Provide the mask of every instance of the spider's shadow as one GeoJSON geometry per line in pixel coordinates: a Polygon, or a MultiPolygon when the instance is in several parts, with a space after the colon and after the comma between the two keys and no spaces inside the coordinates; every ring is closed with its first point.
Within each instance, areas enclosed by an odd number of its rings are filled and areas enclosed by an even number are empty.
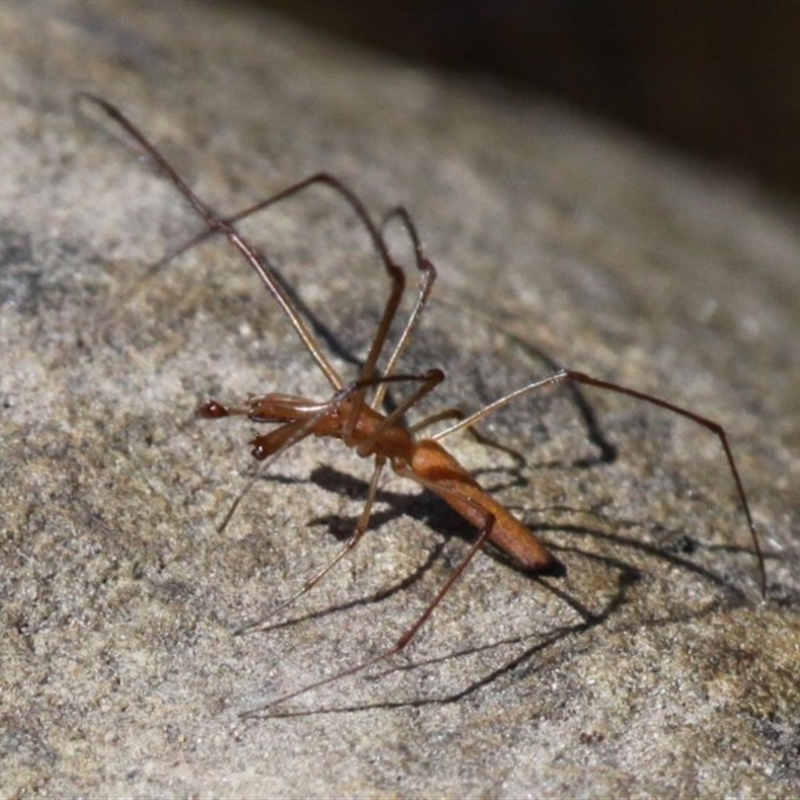
{"type": "MultiPolygon", "coordinates": [[[[745,595],[724,577],[692,561],[690,557],[703,547],[700,543],[680,529],[669,529],[660,524],[653,532],[664,534],[665,545],[653,545],[626,531],[638,529],[644,524],[639,520],[609,519],[600,513],[594,512],[599,524],[593,527],[566,522],[523,521],[528,529],[540,538],[552,531],[578,539],[586,538],[636,552],[665,562],[670,566],[689,571],[731,594],[731,599],[743,600],[745,595]]],[[[374,531],[404,514],[438,533],[443,541],[458,537],[470,545],[475,539],[475,528],[439,498],[427,491],[414,495],[380,489],[375,502],[389,507],[371,514],[370,530],[374,531]]],[[[328,466],[320,466],[311,472],[310,481],[331,493],[346,493],[349,497],[366,496],[368,483],[328,466]]],[[[308,525],[324,525],[335,539],[346,540],[351,535],[357,520],[357,516],[326,515],[310,519],[308,525]]],[[[569,548],[547,541],[546,545],[554,550],[571,550],[629,573],[635,569],[609,556],[601,556],[576,548],[569,548]]],[[[490,545],[485,549],[492,558],[528,577],[537,579],[541,574],[526,571],[510,556],[490,545]]],[[[510,480],[489,490],[494,491],[512,486],[525,486],[529,482],[513,468],[510,480]]],[[[558,515],[580,513],[586,515],[585,509],[561,506],[539,510],[540,514],[546,513],[558,515]]],[[[747,548],[736,546],[718,548],[732,553],[749,552],[747,548]]],[[[627,579],[626,586],[633,582],[627,579]]]]}
{"type": "MultiPolygon", "coordinates": [[[[574,624],[558,627],[545,634],[522,635],[468,648],[437,658],[408,665],[391,666],[364,679],[375,680],[390,672],[419,669],[439,662],[536,640],[515,656],[472,680],[467,686],[442,696],[370,703],[298,712],[275,710],[253,715],[254,719],[289,716],[449,704],[474,694],[505,676],[533,672],[537,668],[531,665],[537,654],[572,635],[585,633],[601,625],[628,601],[630,590],[644,578],[642,571],[628,562],[605,553],[601,555],[578,545],[558,545],[548,541],[547,546],[560,555],[565,554],[601,564],[616,575],[615,584],[601,601],[590,609],[548,577],[527,573],[503,554],[489,547],[488,554],[526,576],[532,582],[555,595],[575,612],[579,619],[574,624]]],[[[375,503],[389,507],[373,513],[370,529],[374,530],[404,514],[440,534],[441,541],[418,568],[396,583],[375,593],[277,623],[265,630],[283,628],[366,604],[378,603],[419,583],[443,554],[447,540],[455,537],[474,542],[475,531],[466,521],[439,499],[426,492],[413,496],[381,489],[375,503]]],[[[733,607],[746,602],[746,595],[726,578],[688,559],[697,548],[696,543],[675,531],[667,531],[672,541],[679,541],[679,546],[657,546],[643,541],[624,530],[642,527],[639,521],[603,520],[596,526],[529,521],[526,526],[538,535],[552,531],[577,539],[587,539],[635,551],[697,575],[720,590],[719,597],[701,609],[678,615],[687,620],[708,614],[722,607],[733,607]],[[616,532],[608,533],[609,524],[616,532]]],[[[319,467],[311,474],[311,481],[326,490],[353,496],[366,494],[368,483],[326,467],[319,467]]],[[[334,536],[343,540],[352,532],[357,518],[326,514],[309,521],[311,525],[325,525],[334,536]]],[[[672,612],[652,619],[638,619],[636,625],[660,625],[676,621],[676,614],[672,612]]],[[[577,511],[561,507],[560,512],[577,511]]]]}

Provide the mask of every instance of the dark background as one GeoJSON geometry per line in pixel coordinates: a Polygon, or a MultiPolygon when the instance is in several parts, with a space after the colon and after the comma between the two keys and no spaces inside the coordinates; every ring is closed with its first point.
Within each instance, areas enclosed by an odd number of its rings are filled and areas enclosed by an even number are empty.
{"type": "Polygon", "coordinates": [[[316,27],[420,63],[427,63],[459,73],[501,77],[640,131],[651,138],[724,163],[799,198],[800,189],[800,2],[791,0],[505,0],[263,0],[268,5],[316,27]]]}

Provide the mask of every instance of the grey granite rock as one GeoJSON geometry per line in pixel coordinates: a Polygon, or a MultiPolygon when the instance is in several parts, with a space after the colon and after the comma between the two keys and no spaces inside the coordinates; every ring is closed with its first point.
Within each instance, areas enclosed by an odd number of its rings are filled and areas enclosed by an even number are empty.
{"type": "MultiPolygon", "coordinates": [[[[1,514],[0,781],[3,796],[534,796],[709,795],[796,796],[800,788],[799,417],[800,237],[797,214],[750,185],[504,87],[464,83],[352,51],[249,9],[195,3],[65,2],[0,5],[0,390],[1,514]],[[190,211],[112,126],[72,100],[76,89],[95,92],[123,107],[214,207],[232,212],[322,168],[345,178],[377,214],[401,202],[411,210],[441,276],[407,368],[445,367],[449,375],[440,403],[473,409],[549,370],[546,358],[662,396],[722,422],[731,438],[767,556],[769,597],[760,599],[755,561],[718,441],[695,426],[626,398],[584,393],[618,458],[604,462],[569,394],[533,398],[486,422],[488,432],[524,453],[525,466],[462,437],[452,446],[488,488],[555,549],[567,568],[567,577],[534,579],[481,552],[407,653],[376,668],[274,707],[269,715],[242,722],[237,713],[379,653],[406,629],[463,554],[471,530],[438,501],[399,478],[384,482],[370,532],[356,552],[313,592],[276,617],[273,630],[237,638],[231,631],[264,614],[335,553],[361,508],[370,468],[336,443],[313,441],[296,448],[254,483],[225,532],[217,527],[251,473],[247,422],[195,422],[192,410],[209,395],[225,402],[270,389],[325,398],[328,388],[267,294],[223,243],[200,246],[129,294],[149,263],[199,228],[190,211]]],[[[344,374],[364,354],[386,287],[362,233],[337,200],[321,191],[269,211],[246,226],[303,296],[344,374]]],[[[409,249],[396,229],[391,246],[410,265],[409,249]]]]}

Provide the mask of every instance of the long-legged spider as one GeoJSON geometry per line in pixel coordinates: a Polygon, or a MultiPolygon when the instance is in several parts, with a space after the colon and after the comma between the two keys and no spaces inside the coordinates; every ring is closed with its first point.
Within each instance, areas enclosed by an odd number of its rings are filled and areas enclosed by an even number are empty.
{"type": "MultiPolygon", "coordinates": [[[[368,527],[380,479],[387,464],[398,474],[435,493],[479,531],[475,541],[421,614],[392,646],[363,662],[244,713],[249,715],[320,686],[358,672],[403,650],[411,641],[483,545],[491,542],[527,571],[557,573],[564,568],[542,542],[497,501],[484,491],[473,477],[440,443],[450,435],[463,430],[474,432],[475,424],[517,399],[548,386],[565,383],[587,385],[636,398],[686,418],[714,433],[723,447],[758,560],[762,592],[766,586],[764,560],[745,493],[724,429],[716,422],[653,395],[566,368],[525,385],[467,416],[451,408],[429,416],[413,425],[406,425],[405,414],[444,380],[444,373],[436,368],[413,374],[396,372],[400,356],[408,346],[435,280],[436,270],[424,254],[414,222],[402,206],[386,215],[383,226],[376,224],[358,196],[339,179],[327,173],[317,173],[233,215],[220,217],[196,196],[159,151],[114,105],[94,95],[79,95],[101,109],[127,132],[193,207],[206,229],[152,265],[151,272],[212,235],[223,235],[238,250],[275,299],[331,386],[331,396],[321,400],[274,392],[249,397],[240,404],[227,405],[211,400],[198,409],[199,416],[210,420],[239,414],[252,422],[275,426],[251,441],[253,456],[266,465],[309,436],[337,438],[363,458],[374,458],[374,467],[363,511],[345,546],[280,606],[276,611],[310,590],[360,541],[368,527]],[[357,379],[347,383],[342,379],[266,258],[236,227],[239,221],[314,186],[327,186],[350,206],[367,232],[390,281],[390,291],[371,346],[357,379]],[[416,300],[382,372],[377,367],[405,288],[405,273],[392,259],[383,234],[386,220],[398,218],[408,229],[420,278],[416,300]],[[411,387],[407,395],[389,411],[382,410],[389,387],[411,387]],[[417,435],[432,423],[452,419],[452,425],[426,438],[417,435]]],[[[263,621],[238,631],[242,633],[265,627],[263,621]]],[[[243,494],[233,504],[221,526],[226,525],[243,494]]]]}

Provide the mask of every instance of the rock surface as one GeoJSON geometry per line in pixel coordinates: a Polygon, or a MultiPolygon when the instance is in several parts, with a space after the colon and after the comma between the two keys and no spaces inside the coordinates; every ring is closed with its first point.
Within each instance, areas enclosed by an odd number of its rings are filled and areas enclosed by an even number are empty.
{"type": "MultiPolygon", "coordinates": [[[[800,790],[800,581],[800,355],[800,232],[796,213],[746,184],[504,87],[467,83],[384,61],[234,5],[61,2],[0,5],[0,186],[1,514],[0,781],[4,795],[367,796],[688,795],[796,796],[800,790]],[[262,616],[336,552],[359,514],[371,468],[336,443],[304,442],[258,478],[223,533],[217,528],[252,472],[246,443],[254,426],[237,420],[197,423],[192,410],[209,395],[230,403],[250,392],[283,391],[324,399],[329,388],[266,292],[223,242],[199,246],[139,286],[148,264],[199,229],[190,211],[112,125],[72,95],[80,89],[116,102],[160,146],[204,199],[230,213],[322,169],[352,184],[376,216],[402,201],[412,213],[441,277],[404,370],[443,366],[450,375],[439,404],[472,410],[552,369],[548,359],[661,396],[721,422],[730,436],[766,553],[769,591],[761,601],[755,560],[718,441],[699,427],[630,399],[592,390],[584,395],[617,459],[605,461],[570,393],[530,398],[485,422],[486,432],[523,453],[525,465],[459,436],[451,444],[487,488],[550,545],[567,567],[566,578],[533,578],[481,552],[406,654],[242,721],[238,713],[355,664],[395,642],[465,553],[471,529],[437,500],[397,477],[383,483],[366,541],[315,590],[275,617],[272,630],[233,638],[235,628],[262,616]]],[[[302,297],[347,380],[368,346],[387,287],[362,232],[339,200],[321,190],[268,210],[246,226],[302,297]]],[[[414,262],[396,226],[389,239],[403,264],[414,262]]]]}

